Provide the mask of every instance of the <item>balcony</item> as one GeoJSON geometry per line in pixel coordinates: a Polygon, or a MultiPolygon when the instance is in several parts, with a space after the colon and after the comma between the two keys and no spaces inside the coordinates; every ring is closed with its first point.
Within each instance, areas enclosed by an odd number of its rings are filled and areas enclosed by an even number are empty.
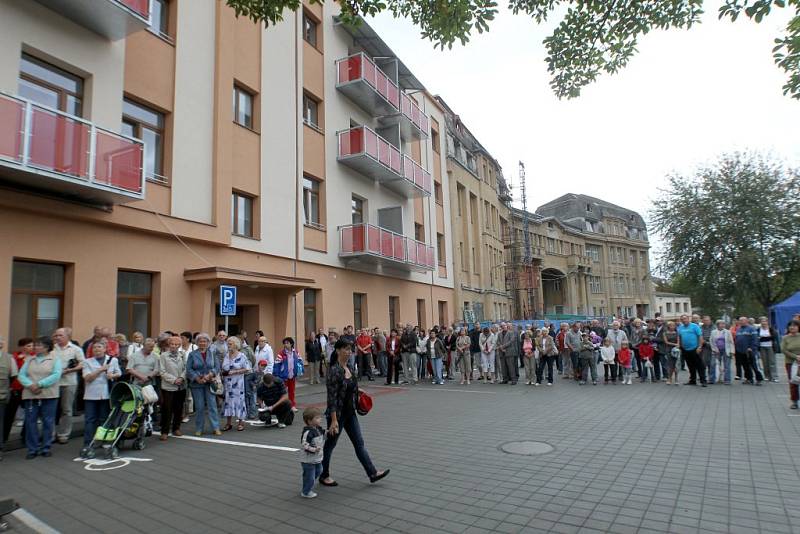
{"type": "Polygon", "coordinates": [[[78,24],[113,41],[121,39],[134,32],[147,28],[149,24],[150,12],[150,0],[36,0],[40,3],[78,24]]]}
{"type": "Polygon", "coordinates": [[[429,120],[427,116],[412,98],[404,93],[400,94],[400,113],[395,114],[382,117],[379,120],[382,126],[388,126],[399,125],[401,138],[406,142],[428,138],[429,126],[429,120]]]}
{"type": "Polygon", "coordinates": [[[337,132],[338,144],[337,159],[343,164],[376,181],[381,183],[388,188],[407,198],[430,196],[432,191],[432,175],[406,155],[401,154],[399,150],[389,142],[367,127],[361,126],[337,132]]]}
{"type": "Polygon", "coordinates": [[[378,116],[398,113],[400,106],[400,90],[396,83],[389,78],[374,62],[363,53],[358,53],[336,61],[337,73],[337,88],[358,106],[367,111],[373,116],[378,116]]]}
{"type": "Polygon", "coordinates": [[[356,104],[374,117],[380,117],[380,124],[386,126],[400,125],[401,139],[408,141],[427,138],[430,126],[429,119],[413,99],[401,91],[398,85],[392,80],[364,53],[358,53],[337,61],[337,89],[347,96],[356,104]]]}
{"type": "Polygon", "coordinates": [[[588,256],[583,256],[574,254],[570,254],[567,259],[568,267],[572,268],[579,267],[584,267],[582,268],[590,267],[592,263],[592,258],[588,256]]]}
{"type": "Polygon", "coordinates": [[[434,270],[436,261],[434,248],[423,243],[380,227],[364,223],[344,226],[339,228],[340,251],[338,256],[348,259],[353,259],[370,263],[387,265],[393,267],[411,271],[425,272],[434,270]]]}
{"type": "Polygon", "coordinates": [[[143,171],[143,142],[104,129],[82,119],[44,107],[21,98],[0,94],[0,180],[17,184],[29,189],[47,192],[93,204],[110,205],[143,199],[145,194],[143,171]]]}

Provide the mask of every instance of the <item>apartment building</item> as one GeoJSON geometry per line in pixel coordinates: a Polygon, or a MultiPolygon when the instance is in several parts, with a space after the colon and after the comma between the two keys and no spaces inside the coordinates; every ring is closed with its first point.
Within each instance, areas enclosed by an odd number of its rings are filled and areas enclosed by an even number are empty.
{"type": "Polygon", "coordinates": [[[681,315],[693,313],[691,297],[687,295],[668,292],[661,292],[657,291],[654,293],[655,303],[655,311],[661,314],[661,317],[666,321],[677,321],[681,315]]]}
{"type": "Polygon", "coordinates": [[[454,300],[458,313],[457,319],[469,321],[512,319],[511,298],[505,287],[505,268],[503,234],[507,232],[509,221],[510,192],[503,177],[501,166],[480,143],[442,97],[437,96],[438,103],[445,109],[446,133],[447,171],[449,178],[449,189],[444,197],[437,191],[437,201],[450,197],[454,280],[454,300]]]}
{"type": "Polygon", "coordinates": [[[0,0],[0,240],[0,302],[0,329],[12,338],[46,334],[59,325],[73,325],[77,339],[87,338],[96,323],[129,335],[136,329],[150,335],[166,329],[216,330],[224,321],[218,314],[219,284],[238,286],[237,316],[230,318],[231,331],[264,329],[271,342],[289,334],[300,339],[312,329],[351,325],[388,327],[405,321],[428,326],[453,319],[449,198],[437,202],[433,191],[449,189],[445,153],[436,143],[445,124],[445,110],[366,23],[353,30],[337,23],[337,4],[307,5],[268,30],[236,15],[220,0],[100,0],[89,4],[58,0],[0,0]]]}
{"type": "Polygon", "coordinates": [[[599,317],[649,317],[653,315],[654,297],[650,281],[647,234],[644,220],[637,213],[586,195],[567,194],[538,208],[535,213],[527,213],[517,209],[512,210],[512,228],[506,243],[506,260],[508,264],[508,286],[513,295],[515,315],[526,318],[568,315],[599,317]]]}

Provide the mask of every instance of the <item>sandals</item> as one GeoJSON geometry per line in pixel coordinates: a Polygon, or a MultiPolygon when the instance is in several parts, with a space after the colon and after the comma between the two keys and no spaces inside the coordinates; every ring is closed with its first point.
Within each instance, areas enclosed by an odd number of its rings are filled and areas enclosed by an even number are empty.
{"type": "Polygon", "coordinates": [[[241,431],[245,430],[245,428],[244,424],[240,422],[237,426],[237,431],[241,431]]]}
{"type": "Polygon", "coordinates": [[[324,486],[330,487],[334,487],[338,486],[338,482],[334,481],[327,482],[323,479],[319,479],[319,483],[324,486]]]}
{"type": "Polygon", "coordinates": [[[233,426],[231,424],[227,424],[226,426],[222,428],[222,431],[225,432],[232,430],[233,426]]]}

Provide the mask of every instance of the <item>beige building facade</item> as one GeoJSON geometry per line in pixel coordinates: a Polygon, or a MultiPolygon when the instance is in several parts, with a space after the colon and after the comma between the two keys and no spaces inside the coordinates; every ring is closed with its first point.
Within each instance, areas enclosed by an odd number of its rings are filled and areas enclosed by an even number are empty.
{"type": "Polygon", "coordinates": [[[512,318],[511,294],[506,290],[506,279],[503,236],[508,230],[511,197],[499,164],[479,142],[457,115],[446,103],[442,97],[436,97],[445,110],[447,163],[450,205],[454,275],[454,306],[457,311],[457,319],[469,322],[512,318]]]}
{"type": "Polygon", "coordinates": [[[650,280],[649,247],[644,220],[637,213],[601,200],[583,195],[567,194],[538,208],[534,214],[515,209],[512,213],[512,229],[507,240],[506,257],[509,272],[508,283],[514,302],[514,313],[521,318],[539,318],[565,316],[594,317],[608,319],[619,317],[652,317],[655,312],[655,298],[650,280]],[[527,240],[524,234],[527,219],[527,240]]]}
{"type": "Polygon", "coordinates": [[[661,292],[657,291],[654,293],[655,303],[655,312],[660,313],[662,318],[666,321],[670,320],[675,321],[679,319],[682,314],[693,314],[692,304],[690,296],[686,295],[667,292],[661,292]]]}
{"type": "Polygon", "coordinates": [[[446,153],[433,143],[445,133],[445,110],[366,23],[351,31],[336,22],[337,4],[307,5],[269,30],[240,18],[220,0],[98,0],[96,9],[87,13],[79,2],[0,0],[0,240],[0,302],[0,330],[11,338],[47,334],[58,325],[72,325],[79,340],[88,337],[94,324],[107,325],[128,336],[137,329],[150,336],[166,329],[213,331],[225,322],[218,312],[219,284],[238,286],[238,313],[229,319],[231,332],[264,330],[271,342],[288,335],[301,339],[312,329],[351,325],[388,327],[403,321],[429,326],[454,320],[450,197],[435,197],[435,190],[449,191],[446,153]]]}

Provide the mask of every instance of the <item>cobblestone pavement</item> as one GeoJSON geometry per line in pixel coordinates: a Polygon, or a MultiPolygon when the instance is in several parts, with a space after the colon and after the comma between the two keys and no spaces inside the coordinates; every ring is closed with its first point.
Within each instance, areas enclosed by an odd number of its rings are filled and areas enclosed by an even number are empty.
{"type": "MultiPolygon", "coordinates": [[[[88,533],[167,532],[473,532],[800,532],[799,426],[800,418],[788,410],[787,385],[687,387],[652,384],[582,386],[558,380],[554,387],[486,384],[400,387],[382,387],[376,380],[367,387],[375,396],[375,410],[361,420],[368,450],[378,468],[391,467],[392,473],[380,483],[370,485],[345,437],[335,451],[331,472],[340,484],[338,488],[319,488],[317,500],[301,500],[298,452],[172,438],[165,444],[152,437],[143,452],[123,450],[123,457],[150,460],[91,467],[78,461],[79,439],[55,448],[53,458],[25,461],[23,450],[11,451],[0,465],[0,493],[15,497],[30,511],[62,532],[88,533]],[[556,450],[539,456],[510,455],[498,449],[504,443],[529,440],[548,443],[556,450]]],[[[237,443],[297,448],[302,420],[284,430],[249,427],[245,432],[228,432],[221,439],[237,443]]],[[[300,406],[325,402],[322,386],[298,388],[300,406]]],[[[193,435],[191,422],[184,428],[193,435]]]]}

